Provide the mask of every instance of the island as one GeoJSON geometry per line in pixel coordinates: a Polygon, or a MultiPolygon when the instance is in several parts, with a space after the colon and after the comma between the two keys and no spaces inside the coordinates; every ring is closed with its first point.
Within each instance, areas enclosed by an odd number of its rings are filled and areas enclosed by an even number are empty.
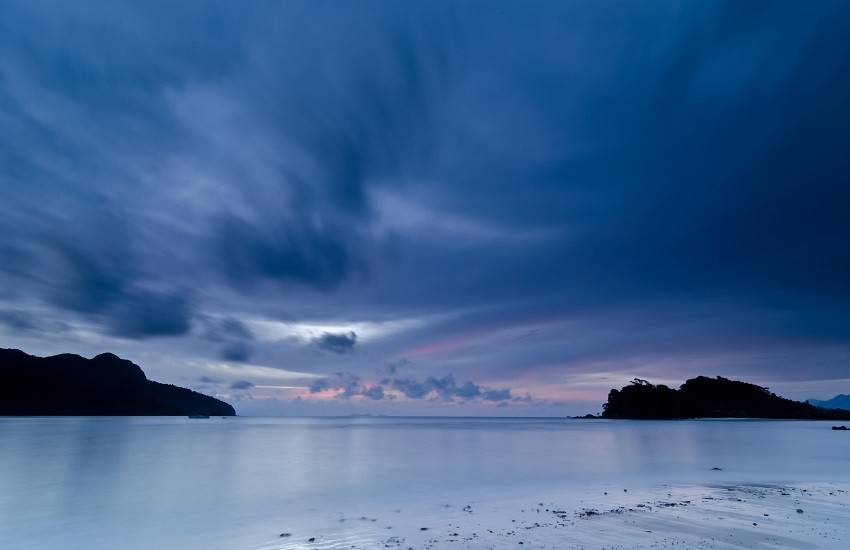
{"type": "Polygon", "coordinates": [[[72,354],[62,354],[43,358],[30,355],[18,349],[0,349],[0,416],[193,416],[198,417],[235,415],[234,407],[223,401],[185,388],[149,380],[138,365],[110,353],[103,353],[91,359],[72,354]]]}
{"type": "Polygon", "coordinates": [[[662,384],[652,384],[645,380],[636,378],[627,386],[619,390],[612,388],[603,407],[602,418],[617,419],[669,419],[724,418],[799,419],[812,420],[850,420],[850,410],[838,409],[827,409],[804,402],[795,401],[775,395],[767,388],[744,382],[732,380],[718,376],[714,378],[701,376],[688,380],[677,390],[662,384]]]}

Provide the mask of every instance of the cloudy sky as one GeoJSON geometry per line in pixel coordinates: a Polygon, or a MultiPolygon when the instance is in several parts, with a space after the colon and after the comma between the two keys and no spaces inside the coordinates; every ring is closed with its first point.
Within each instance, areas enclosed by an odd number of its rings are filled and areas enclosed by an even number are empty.
{"type": "Polygon", "coordinates": [[[599,412],[609,390],[637,377],[675,385],[699,373],[748,380],[798,400],[850,391],[850,2],[725,2],[321,2],[63,2],[6,0],[0,4],[0,347],[20,348],[35,355],[116,353],[139,364],[151,378],[225,398],[242,414],[457,414],[556,415],[599,412]]]}

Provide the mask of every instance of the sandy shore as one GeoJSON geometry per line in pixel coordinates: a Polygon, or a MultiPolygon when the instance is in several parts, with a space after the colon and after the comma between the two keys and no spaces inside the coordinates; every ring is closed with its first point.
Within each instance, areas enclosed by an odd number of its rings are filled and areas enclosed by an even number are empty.
{"type": "Polygon", "coordinates": [[[558,549],[575,548],[599,549],[632,548],[850,548],[850,484],[805,484],[761,485],[672,486],[637,489],[608,488],[598,491],[571,492],[567,495],[549,494],[545,497],[444,504],[427,508],[403,508],[367,515],[340,515],[333,525],[315,532],[300,531],[296,525],[262,546],[263,550],[400,548],[405,550],[532,548],[558,549]]]}

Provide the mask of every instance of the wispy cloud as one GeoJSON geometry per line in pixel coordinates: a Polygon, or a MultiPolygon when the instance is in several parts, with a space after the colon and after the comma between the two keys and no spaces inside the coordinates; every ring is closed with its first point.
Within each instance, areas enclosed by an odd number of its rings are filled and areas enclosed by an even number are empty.
{"type": "Polygon", "coordinates": [[[401,404],[513,403],[528,387],[572,397],[567,375],[651,371],[668,378],[742,370],[763,381],[841,380],[850,347],[849,185],[850,79],[848,72],[850,5],[840,0],[800,3],[537,3],[532,6],[485,2],[357,3],[204,4],[42,3],[12,0],[0,4],[0,339],[9,347],[128,355],[175,383],[205,375],[228,382],[252,380],[245,397],[271,384],[307,389],[312,381],[329,379],[328,394],[351,394],[346,403],[401,404]],[[336,379],[341,370],[357,378],[336,379]]]}
{"type": "Polygon", "coordinates": [[[357,396],[363,396],[371,400],[394,399],[397,394],[413,400],[429,399],[450,402],[497,402],[508,401],[513,398],[510,390],[506,388],[497,390],[484,388],[468,380],[458,385],[453,374],[449,374],[440,378],[430,377],[423,382],[410,378],[397,378],[366,382],[352,373],[336,373],[332,376],[314,380],[310,385],[309,390],[311,394],[330,392],[331,397],[337,399],[347,399],[357,396]]]}

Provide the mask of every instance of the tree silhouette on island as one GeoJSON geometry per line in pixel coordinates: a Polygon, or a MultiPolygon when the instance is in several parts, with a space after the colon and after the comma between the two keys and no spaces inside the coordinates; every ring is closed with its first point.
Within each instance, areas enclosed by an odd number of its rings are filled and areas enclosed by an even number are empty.
{"type": "Polygon", "coordinates": [[[140,367],[129,361],[106,352],[91,359],[72,354],[63,354],[44,358],[32,356],[18,349],[0,349],[0,416],[143,416],[151,415],[232,416],[236,413],[232,406],[218,399],[184,388],[148,380],[140,367]]]}
{"type": "Polygon", "coordinates": [[[724,418],[797,419],[818,420],[850,420],[850,410],[838,409],[827,409],[804,402],[795,401],[775,395],[767,388],[744,382],[731,380],[718,376],[714,378],[701,376],[686,381],[677,391],[665,385],[656,385],[637,378],[620,390],[612,389],[609,393],[607,402],[603,406],[602,418],[619,419],[669,419],[724,418]]]}

